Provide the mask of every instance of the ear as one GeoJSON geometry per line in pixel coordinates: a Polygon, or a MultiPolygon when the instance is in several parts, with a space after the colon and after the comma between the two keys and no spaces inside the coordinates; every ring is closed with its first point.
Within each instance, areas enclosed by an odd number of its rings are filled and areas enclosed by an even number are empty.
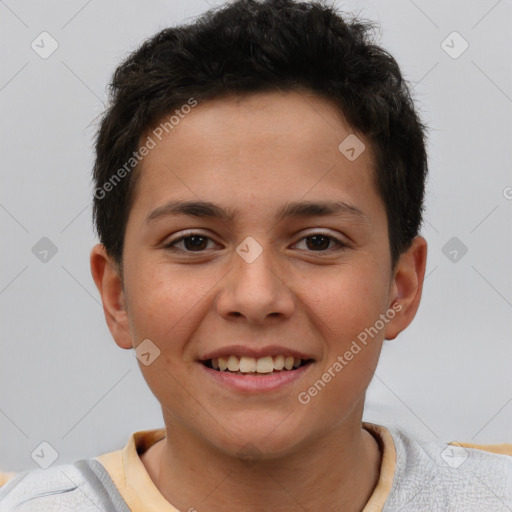
{"type": "Polygon", "coordinates": [[[113,337],[118,346],[125,349],[129,349],[133,348],[133,342],[130,335],[129,324],[124,295],[122,280],[117,266],[107,253],[103,244],[98,244],[93,247],[90,257],[90,264],[92,276],[101,296],[106,322],[113,337]]]}
{"type": "Polygon", "coordinates": [[[421,297],[426,264],[427,252],[427,242],[423,237],[417,236],[408,250],[401,255],[395,269],[390,296],[390,306],[395,312],[395,316],[388,323],[385,330],[385,338],[391,340],[395,338],[399,333],[407,328],[414,318],[418,309],[421,297]]]}

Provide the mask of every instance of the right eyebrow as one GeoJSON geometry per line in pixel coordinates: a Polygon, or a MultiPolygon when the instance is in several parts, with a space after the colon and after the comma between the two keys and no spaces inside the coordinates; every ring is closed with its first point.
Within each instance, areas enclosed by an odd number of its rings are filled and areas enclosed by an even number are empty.
{"type": "Polygon", "coordinates": [[[147,216],[145,222],[148,223],[165,216],[178,215],[185,215],[201,217],[209,217],[227,220],[233,220],[236,211],[223,209],[223,208],[208,201],[176,201],[172,200],[162,206],[158,207],[147,216]]]}

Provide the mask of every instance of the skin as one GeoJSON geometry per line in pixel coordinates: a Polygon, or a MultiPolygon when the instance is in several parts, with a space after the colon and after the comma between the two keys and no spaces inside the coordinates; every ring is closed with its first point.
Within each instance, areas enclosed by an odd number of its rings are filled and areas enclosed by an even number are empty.
{"type": "Polygon", "coordinates": [[[362,510],[378,481],[381,456],[376,440],[361,425],[365,393],[376,367],[384,339],[394,339],[414,319],[420,300],[428,250],[424,238],[417,237],[395,267],[391,267],[386,212],[371,175],[373,163],[370,144],[359,134],[367,149],[354,161],[349,161],[337,147],[353,131],[330,102],[307,92],[275,92],[219,99],[199,104],[143,159],[140,180],[127,224],[122,274],[100,243],[91,252],[91,271],[103,301],[106,320],[117,345],[128,350],[149,338],[162,352],[148,367],[139,363],[143,376],[161,405],[168,436],[140,457],[162,495],[179,510],[219,511],[239,509],[247,511],[362,510]],[[298,349],[314,358],[314,362],[300,378],[276,391],[245,393],[222,386],[208,376],[198,359],[209,351],[233,344],[260,346],[275,344],[298,349]],[[368,328],[397,301],[402,309],[306,406],[298,401],[298,394],[309,389],[343,355],[361,332],[368,328]],[[145,224],[148,213],[172,199],[209,201],[238,211],[233,220],[185,216],[163,217],[145,224]],[[365,219],[349,214],[275,220],[276,213],[287,201],[344,201],[364,212],[365,219]],[[261,245],[262,254],[249,264],[235,250],[248,235],[261,245]],[[188,228],[207,238],[199,253],[182,241],[173,250],[164,246],[184,235],[188,228]],[[320,250],[310,242],[311,231],[345,242],[341,249],[328,237],[320,250]],[[239,457],[241,450],[254,453],[251,462],[239,457]]]}

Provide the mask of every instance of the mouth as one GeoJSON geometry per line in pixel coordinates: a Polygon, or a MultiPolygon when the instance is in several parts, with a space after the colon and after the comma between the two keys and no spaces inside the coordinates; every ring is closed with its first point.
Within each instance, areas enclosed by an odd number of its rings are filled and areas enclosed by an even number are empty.
{"type": "Polygon", "coordinates": [[[233,355],[208,359],[200,361],[204,366],[210,369],[222,373],[234,375],[241,375],[249,377],[257,377],[287,373],[293,372],[314,362],[314,359],[304,359],[285,354],[281,355],[258,357],[253,357],[233,355]]]}

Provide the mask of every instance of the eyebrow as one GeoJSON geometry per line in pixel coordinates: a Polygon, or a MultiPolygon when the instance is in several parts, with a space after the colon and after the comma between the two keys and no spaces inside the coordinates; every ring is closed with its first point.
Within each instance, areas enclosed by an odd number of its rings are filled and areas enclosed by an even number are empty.
{"type": "MultiPolygon", "coordinates": [[[[208,201],[199,200],[195,201],[175,201],[173,200],[153,210],[145,219],[145,223],[150,223],[155,220],[163,217],[172,216],[184,215],[200,217],[207,217],[224,220],[233,220],[238,213],[238,209],[225,209],[220,206],[208,201]]],[[[299,218],[304,217],[338,215],[348,215],[358,217],[362,222],[370,223],[368,216],[362,211],[356,207],[341,201],[334,201],[316,202],[306,201],[304,202],[294,202],[285,204],[277,214],[275,219],[280,220],[290,217],[295,217],[299,218]]]]}

